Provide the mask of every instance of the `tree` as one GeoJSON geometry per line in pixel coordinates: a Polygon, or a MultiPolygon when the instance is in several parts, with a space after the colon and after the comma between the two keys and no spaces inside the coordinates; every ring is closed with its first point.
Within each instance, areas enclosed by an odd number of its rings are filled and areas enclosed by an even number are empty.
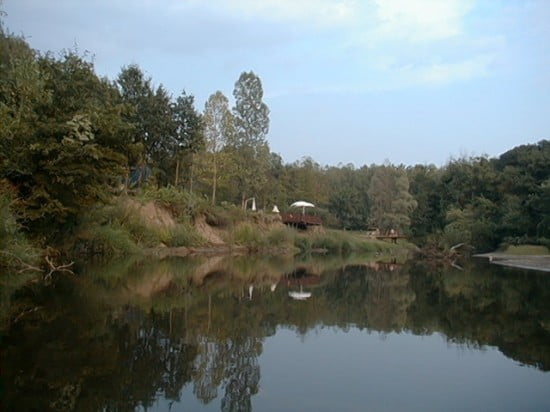
{"type": "Polygon", "coordinates": [[[192,189],[194,157],[204,146],[203,125],[202,117],[196,110],[194,106],[194,96],[188,95],[183,91],[173,106],[173,114],[176,127],[176,132],[175,137],[177,144],[175,158],[176,156],[176,169],[174,181],[174,186],[178,185],[180,170],[180,157],[183,156],[189,158],[189,175],[190,185],[192,189]]]}
{"type": "Polygon", "coordinates": [[[417,206],[411,216],[411,231],[415,238],[425,238],[429,234],[442,230],[445,223],[445,217],[441,209],[442,204],[441,170],[433,165],[417,165],[407,169],[410,182],[410,193],[417,202],[417,206]]]}
{"type": "Polygon", "coordinates": [[[107,200],[113,188],[124,174],[127,160],[120,149],[128,144],[128,126],[121,118],[125,108],[117,101],[118,93],[111,83],[96,76],[92,63],[69,51],[59,60],[48,55],[36,58],[27,52],[24,59],[9,53],[14,45],[22,46],[20,40],[14,43],[9,36],[2,36],[0,49],[5,50],[14,58],[1,68],[0,85],[0,116],[2,123],[0,134],[0,177],[7,179],[11,185],[17,189],[17,196],[21,201],[20,219],[28,229],[47,237],[55,236],[65,226],[74,223],[77,217],[95,203],[107,200]]]}
{"type": "Polygon", "coordinates": [[[367,192],[371,177],[372,171],[366,166],[356,170],[352,164],[343,166],[330,168],[328,171],[330,183],[330,195],[328,207],[330,212],[337,217],[341,227],[354,230],[364,230],[368,225],[368,220],[370,212],[370,201],[368,197],[367,192]]]}
{"type": "Polygon", "coordinates": [[[368,194],[372,205],[371,210],[371,221],[374,226],[386,231],[393,229],[403,232],[407,230],[410,224],[410,218],[411,214],[416,207],[417,203],[409,192],[409,182],[406,174],[404,170],[390,165],[384,165],[376,168],[374,172],[370,186],[368,190],[368,194]]]}
{"type": "Polygon", "coordinates": [[[230,143],[233,159],[236,169],[234,175],[237,181],[237,186],[240,191],[243,207],[247,196],[257,193],[265,182],[265,177],[269,162],[269,148],[266,138],[269,128],[269,110],[266,104],[262,102],[263,94],[262,84],[259,77],[252,72],[243,72],[237,81],[233,93],[235,100],[235,106],[233,110],[235,121],[235,136],[230,143]]]}
{"type": "Polygon", "coordinates": [[[134,126],[133,142],[142,146],[143,150],[142,156],[132,159],[132,166],[144,162],[152,165],[159,183],[167,183],[172,169],[171,165],[178,147],[178,141],[176,137],[177,126],[173,116],[171,98],[165,88],[161,85],[154,89],[150,78],[146,78],[141,69],[136,64],[122,68],[117,80],[123,100],[132,107],[133,111],[123,118],[134,126]]]}
{"type": "Polygon", "coordinates": [[[216,194],[220,164],[222,161],[222,150],[234,135],[234,119],[229,108],[229,101],[222,92],[218,91],[211,95],[205,104],[204,115],[204,134],[206,146],[207,163],[211,172],[211,184],[212,190],[211,201],[214,206],[216,202],[216,194]]]}

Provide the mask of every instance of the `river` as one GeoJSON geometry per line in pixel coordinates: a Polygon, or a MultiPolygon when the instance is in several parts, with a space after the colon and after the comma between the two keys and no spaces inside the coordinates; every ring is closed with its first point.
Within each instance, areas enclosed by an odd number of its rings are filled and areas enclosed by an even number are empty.
{"type": "Polygon", "coordinates": [[[550,280],[548,273],[502,268],[471,260],[462,268],[442,268],[423,262],[383,263],[372,257],[206,257],[123,262],[78,267],[76,276],[61,276],[49,287],[31,287],[18,293],[11,305],[30,308],[5,328],[1,344],[2,411],[76,410],[81,411],[181,411],[196,410],[249,411],[546,411],[550,409],[550,280]]]}

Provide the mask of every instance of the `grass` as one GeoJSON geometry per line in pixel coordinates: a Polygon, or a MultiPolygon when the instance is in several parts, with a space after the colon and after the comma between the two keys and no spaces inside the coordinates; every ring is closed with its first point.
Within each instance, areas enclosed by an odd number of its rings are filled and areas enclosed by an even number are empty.
{"type": "Polygon", "coordinates": [[[311,234],[297,234],[294,241],[294,245],[303,253],[308,253],[315,250],[325,250],[329,253],[342,254],[348,254],[353,252],[368,253],[383,253],[395,250],[409,249],[415,246],[409,243],[401,241],[395,244],[365,237],[356,232],[337,230],[326,230],[319,233],[311,234]]]}
{"type": "Polygon", "coordinates": [[[509,245],[504,251],[504,253],[512,255],[549,255],[549,250],[546,246],[536,245],[509,245]]]}
{"type": "Polygon", "coordinates": [[[205,242],[194,228],[187,215],[182,214],[172,227],[148,221],[146,217],[139,213],[136,208],[128,203],[124,197],[115,199],[113,204],[101,206],[93,210],[81,221],[71,245],[67,248],[79,255],[98,255],[109,258],[135,254],[139,254],[142,249],[165,245],[170,247],[191,246],[200,246],[205,242]]]}
{"type": "Polygon", "coordinates": [[[195,194],[185,190],[180,190],[173,187],[165,187],[160,189],[154,188],[145,188],[139,195],[139,199],[146,201],[153,201],[170,211],[172,215],[179,219],[180,218],[194,218],[205,213],[209,206],[206,200],[195,194]]]}
{"type": "Polygon", "coordinates": [[[174,228],[169,232],[169,235],[165,242],[166,245],[170,247],[179,247],[200,246],[204,244],[204,240],[202,238],[191,224],[184,224],[180,223],[174,228]]]}
{"type": "Polygon", "coordinates": [[[242,246],[246,246],[252,249],[258,249],[264,247],[268,245],[266,234],[262,231],[256,226],[248,222],[244,222],[239,224],[235,227],[229,231],[229,234],[226,240],[229,244],[233,244],[242,246]]]}

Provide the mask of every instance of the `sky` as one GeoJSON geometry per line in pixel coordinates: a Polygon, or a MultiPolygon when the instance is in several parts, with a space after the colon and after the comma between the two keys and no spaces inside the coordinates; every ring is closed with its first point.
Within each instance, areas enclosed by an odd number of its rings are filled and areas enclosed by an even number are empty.
{"type": "Polygon", "coordinates": [[[138,64],[157,85],[162,84],[176,97],[183,90],[195,96],[197,109],[202,112],[207,97],[219,89],[232,100],[233,87],[241,72],[253,70],[262,80],[265,102],[270,109],[270,128],[268,139],[271,149],[289,163],[309,156],[322,165],[353,164],[357,167],[374,163],[443,165],[453,158],[482,155],[497,156],[515,146],[550,139],[550,0],[65,0],[1,0],[5,27],[14,33],[23,35],[34,49],[56,53],[76,47],[81,53],[89,52],[98,74],[114,80],[124,65],[138,64]]]}

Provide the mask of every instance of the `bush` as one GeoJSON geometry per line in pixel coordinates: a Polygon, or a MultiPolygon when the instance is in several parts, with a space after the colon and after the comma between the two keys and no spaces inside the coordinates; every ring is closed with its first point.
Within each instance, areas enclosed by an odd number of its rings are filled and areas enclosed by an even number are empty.
{"type": "Polygon", "coordinates": [[[127,230],[119,225],[104,225],[96,224],[87,227],[85,231],[80,233],[74,247],[76,253],[87,255],[100,255],[106,257],[116,257],[124,255],[139,253],[139,249],[127,230]]]}
{"type": "Polygon", "coordinates": [[[307,236],[303,235],[297,235],[294,240],[294,246],[299,249],[302,253],[307,253],[311,251],[312,247],[312,243],[311,239],[307,236]]]}
{"type": "Polygon", "coordinates": [[[267,236],[267,241],[270,246],[274,247],[286,245],[292,245],[294,241],[294,233],[289,229],[285,227],[280,228],[276,228],[270,231],[267,236]]]}
{"type": "Polygon", "coordinates": [[[221,206],[211,206],[205,211],[205,215],[206,221],[210,226],[224,228],[231,227],[242,221],[246,219],[246,213],[239,207],[230,204],[224,201],[221,206]]]}
{"type": "Polygon", "coordinates": [[[182,224],[178,224],[174,229],[172,229],[166,242],[167,246],[173,247],[194,246],[200,245],[204,243],[203,239],[201,237],[191,225],[182,224]]]}
{"type": "Polygon", "coordinates": [[[204,214],[208,207],[206,200],[186,190],[183,190],[172,187],[165,187],[160,189],[146,188],[141,192],[140,197],[145,200],[151,200],[162,206],[171,212],[173,216],[180,218],[188,216],[194,218],[202,214],[204,214]]]}
{"type": "Polygon", "coordinates": [[[240,245],[247,246],[253,248],[258,248],[266,246],[267,243],[265,238],[258,228],[249,223],[240,223],[232,232],[232,243],[240,245]]]}
{"type": "Polygon", "coordinates": [[[17,216],[14,210],[13,206],[16,202],[15,198],[7,185],[0,182],[0,252],[0,267],[9,268],[16,268],[20,266],[22,262],[29,264],[37,264],[40,254],[38,249],[31,244],[23,233],[20,226],[17,221],[17,216]]]}
{"type": "Polygon", "coordinates": [[[334,233],[329,233],[325,233],[327,234],[319,235],[313,238],[312,245],[312,249],[325,249],[331,252],[340,252],[342,247],[342,239],[334,233]]]}

